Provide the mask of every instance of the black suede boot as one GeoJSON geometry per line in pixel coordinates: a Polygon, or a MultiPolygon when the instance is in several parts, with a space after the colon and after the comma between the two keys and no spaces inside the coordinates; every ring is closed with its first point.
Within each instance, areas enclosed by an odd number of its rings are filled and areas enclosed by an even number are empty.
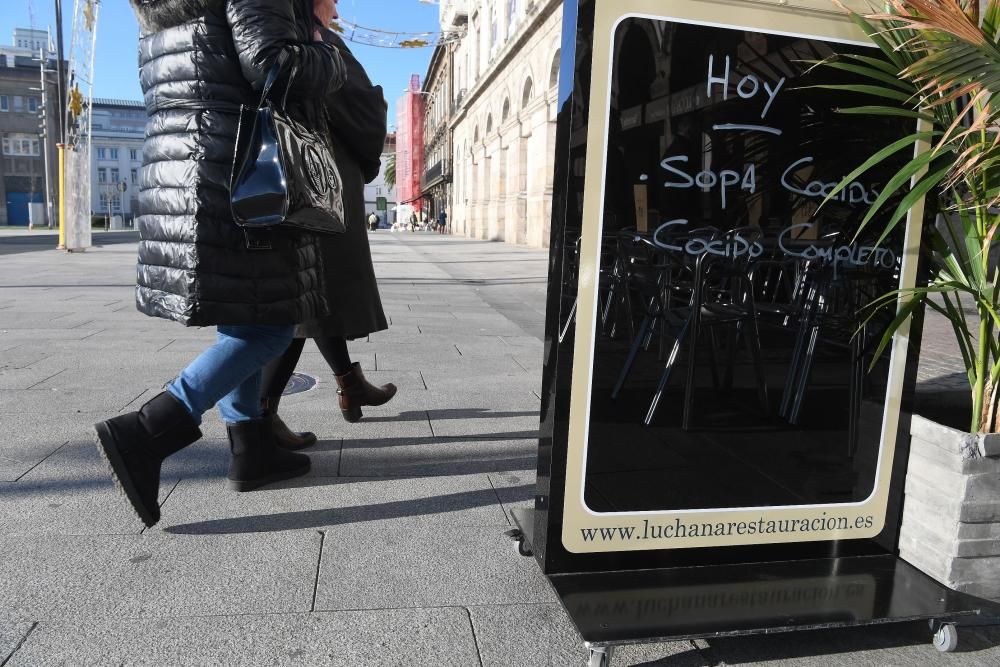
{"type": "Polygon", "coordinates": [[[228,476],[228,485],[230,489],[242,492],[254,490],[269,483],[294,478],[308,473],[310,466],[310,460],[308,456],[283,450],[277,447],[269,420],[263,418],[245,422],[226,424],[232,455],[228,476]]]}
{"type": "Polygon", "coordinates": [[[98,451],[109,465],[114,481],[147,527],[155,525],[160,519],[158,496],[161,466],[164,459],[201,438],[202,433],[187,408],[168,392],[162,392],[142,406],[138,412],[129,413],[96,424],[98,451]]]}
{"type": "Polygon", "coordinates": [[[277,446],[283,449],[292,451],[307,448],[317,443],[317,436],[311,432],[293,432],[283,421],[277,413],[280,397],[264,397],[262,403],[263,418],[269,421],[277,446]]]}

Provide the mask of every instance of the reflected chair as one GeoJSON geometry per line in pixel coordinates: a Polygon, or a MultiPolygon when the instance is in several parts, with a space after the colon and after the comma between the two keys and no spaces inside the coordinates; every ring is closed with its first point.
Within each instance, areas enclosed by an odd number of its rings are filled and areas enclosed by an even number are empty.
{"type": "MultiPolygon", "coordinates": [[[[721,240],[724,253],[716,254],[718,250],[707,250],[696,258],[690,299],[686,308],[673,309],[666,318],[676,326],[677,333],[644,421],[647,426],[652,423],[677,361],[681,347],[687,342],[688,348],[682,427],[686,430],[692,428],[697,354],[703,333],[708,333],[714,338],[714,329],[727,327],[732,347],[729,374],[734,361],[736,341],[741,337],[746,340],[752,358],[761,408],[765,415],[770,411],[766,378],[763,367],[754,295],[749,273],[752,258],[749,252],[737,252],[745,240],[752,246],[760,241],[761,233],[757,227],[742,227],[727,231],[721,240]]],[[[709,352],[714,355],[713,344],[709,352]]]]}

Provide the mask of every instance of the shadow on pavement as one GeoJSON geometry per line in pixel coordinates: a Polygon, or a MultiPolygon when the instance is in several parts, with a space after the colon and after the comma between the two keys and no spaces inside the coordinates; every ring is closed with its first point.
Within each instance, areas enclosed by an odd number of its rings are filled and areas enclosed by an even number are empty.
{"type": "MultiPolygon", "coordinates": [[[[165,533],[194,535],[273,532],[309,529],[442,513],[500,504],[500,497],[491,489],[436,496],[420,499],[412,499],[352,507],[291,512],[214,520],[171,526],[164,529],[165,533]]],[[[505,488],[508,502],[524,501],[533,497],[534,485],[505,488]]]]}
{"type": "Polygon", "coordinates": [[[430,415],[432,419],[466,419],[491,418],[538,417],[538,411],[521,411],[499,412],[486,408],[450,409],[436,409],[432,408],[424,411],[405,411],[394,417],[365,417],[364,422],[379,422],[388,423],[400,421],[426,421],[430,415]]]}

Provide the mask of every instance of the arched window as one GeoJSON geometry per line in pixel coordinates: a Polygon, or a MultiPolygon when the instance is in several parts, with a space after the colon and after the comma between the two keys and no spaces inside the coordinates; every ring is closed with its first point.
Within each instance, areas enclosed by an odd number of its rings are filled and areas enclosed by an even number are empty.
{"type": "Polygon", "coordinates": [[[487,118],[486,127],[486,136],[488,136],[492,133],[493,127],[493,121],[491,113],[487,118]]]}
{"type": "Polygon", "coordinates": [[[475,144],[479,143],[480,137],[479,129],[476,125],[474,132],[474,144],[475,144]]]}
{"type": "Polygon", "coordinates": [[[560,51],[558,48],[553,59],[550,71],[550,79],[549,84],[550,88],[558,86],[558,81],[560,65],[560,51]]]}
{"type": "Polygon", "coordinates": [[[532,99],[533,91],[533,84],[530,76],[525,82],[523,90],[522,103],[522,108],[526,107],[532,99]]]}
{"type": "Polygon", "coordinates": [[[506,98],[503,103],[502,107],[501,126],[505,124],[509,118],[510,106],[509,98],[506,98]]]}

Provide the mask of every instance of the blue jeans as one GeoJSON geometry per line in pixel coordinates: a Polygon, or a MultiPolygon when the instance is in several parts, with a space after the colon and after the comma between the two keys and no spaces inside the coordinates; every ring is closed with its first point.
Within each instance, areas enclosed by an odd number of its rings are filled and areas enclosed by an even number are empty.
{"type": "Polygon", "coordinates": [[[219,326],[217,334],[217,342],[206,350],[181,372],[178,378],[167,386],[167,390],[187,407],[196,421],[200,424],[202,415],[217,404],[223,420],[232,424],[261,418],[261,370],[269,362],[284,353],[293,338],[294,325],[251,325],[219,326]]]}

